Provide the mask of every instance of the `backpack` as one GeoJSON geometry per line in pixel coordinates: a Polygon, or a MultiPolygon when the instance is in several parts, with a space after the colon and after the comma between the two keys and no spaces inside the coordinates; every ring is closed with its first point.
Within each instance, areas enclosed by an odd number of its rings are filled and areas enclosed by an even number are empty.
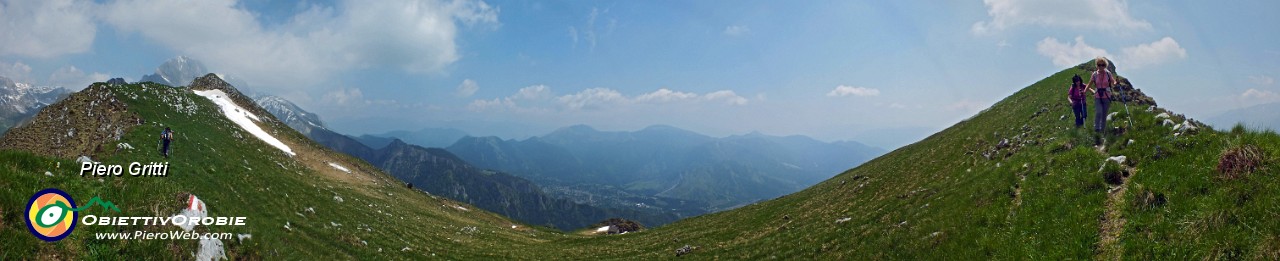
{"type": "Polygon", "coordinates": [[[1112,76],[1110,72],[1105,69],[1100,69],[1102,70],[1097,70],[1091,78],[1091,81],[1096,84],[1100,82],[1106,83],[1107,87],[1105,88],[1100,85],[1096,86],[1097,90],[1096,97],[1100,99],[1111,99],[1109,91],[1110,87],[1112,87],[1112,76]],[[1098,81],[1093,81],[1096,79],[1098,81]]]}

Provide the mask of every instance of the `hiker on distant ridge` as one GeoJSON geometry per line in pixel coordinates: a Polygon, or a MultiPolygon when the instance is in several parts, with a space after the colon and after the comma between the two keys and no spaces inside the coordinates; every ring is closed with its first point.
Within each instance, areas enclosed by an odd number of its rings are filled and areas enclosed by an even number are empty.
{"type": "Polygon", "coordinates": [[[1107,60],[1102,57],[1098,57],[1095,61],[1097,69],[1093,72],[1090,80],[1087,85],[1089,91],[1095,93],[1096,103],[1095,109],[1094,130],[1097,132],[1101,132],[1106,129],[1106,116],[1109,111],[1109,107],[1112,96],[1110,90],[1115,81],[1114,76],[1108,69],[1107,60]]]}
{"type": "Polygon", "coordinates": [[[161,148],[160,152],[165,158],[169,157],[170,148],[170,144],[173,139],[173,131],[169,127],[165,127],[164,131],[162,131],[161,136],[161,148]]]}
{"type": "Polygon", "coordinates": [[[1084,121],[1087,117],[1087,104],[1085,96],[1085,91],[1086,87],[1082,79],[1079,75],[1074,75],[1072,79],[1072,83],[1069,88],[1068,95],[1068,100],[1072,108],[1075,121],[1075,127],[1079,128],[1084,125],[1084,121]]]}

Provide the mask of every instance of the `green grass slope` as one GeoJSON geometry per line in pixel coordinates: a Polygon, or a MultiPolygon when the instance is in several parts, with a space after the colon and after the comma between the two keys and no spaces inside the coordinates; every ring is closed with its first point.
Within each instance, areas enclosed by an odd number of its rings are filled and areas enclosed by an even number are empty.
{"type": "MultiPolygon", "coordinates": [[[[107,165],[167,161],[157,153],[158,132],[166,125],[178,131],[168,177],[78,177],[79,165],[65,157],[38,156],[24,151],[0,151],[0,222],[0,259],[191,259],[198,248],[198,240],[95,240],[94,233],[142,230],[156,232],[181,230],[173,226],[77,226],[68,238],[52,243],[41,241],[27,231],[23,215],[28,198],[38,190],[51,187],[65,190],[82,205],[94,196],[116,203],[122,212],[116,214],[96,207],[83,211],[81,215],[118,216],[173,216],[185,207],[186,195],[195,194],[207,204],[210,216],[247,216],[247,226],[197,227],[196,232],[225,232],[248,235],[252,238],[224,240],[229,259],[331,260],[336,259],[417,259],[439,257],[454,259],[502,258],[517,254],[504,246],[537,242],[559,234],[522,225],[480,209],[413,190],[361,161],[323,149],[264,113],[256,114],[266,119],[258,124],[291,146],[298,156],[291,157],[257,139],[226,119],[215,104],[187,89],[148,84],[112,85],[96,84],[75,96],[113,97],[124,105],[111,107],[145,119],[145,123],[127,128],[118,139],[102,138],[102,146],[77,146],[107,165]],[[349,175],[329,167],[323,162],[337,162],[355,172],[349,175]],[[116,149],[124,142],[136,149],[116,149]]],[[[81,126],[81,134],[86,134],[96,120],[56,121],[35,122],[17,133],[66,133],[60,129],[81,126]]],[[[93,101],[72,97],[69,102],[81,101],[86,104],[60,104],[49,108],[69,108],[70,115],[86,114],[76,109],[92,107],[93,101]]],[[[31,148],[46,155],[70,150],[31,148]]],[[[52,115],[64,112],[60,109],[46,110],[52,115]]]]}
{"type": "MultiPolygon", "coordinates": [[[[686,257],[713,259],[748,259],[788,258],[840,260],[853,259],[1088,259],[1092,258],[1189,259],[1237,257],[1275,259],[1280,250],[1277,197],[1280,193],[1280,182],[1275,165],[1280,154],[1280,138],[1276,134],[1245,131],[1219,132],[1201,126],[1198,131],[1178,134],[1155,118],[1165,109],[1131,105],[1133,127],[1103,135],[1105,148],[1096,147],[1091,125],[1074,129],[1065,93],[1072,74],[1087,76],[1091,66],[1083,65],[1056,73],[1019,91],[969,119],[911,145],[899,149],[800,192],[734,210],[692,218],[644,232],[603,238],[578,238],[528,246],[530,252],[553,245],[564,252],[550,252],[550,258],[592,257],[654,259],[674,256],[676,249],[689,244],[694,249],[686,257]],[[1252,144],[1264,155],[1255,162],[1259,168],[1230,180],[1215,169],[1224,150],[1252,144]],[[1108,184],[1101,170],[1108,157],[1125,155],[1132,174],[1115,184],[1108,184]],[[1009,147],[998,145],[1007,138],[1009,147]]],[[[1122,104],[1115,102],[1110,111],[1120,112],[1110,126],[1120,126],[1129,119],[1122,104]]],[[[1172,121],[1183,123],[1184,117],[1172,114],[1172,121]]],[[[1123,169],[1117,165],[1107,167],[1107,171],[1123,169]]]]}

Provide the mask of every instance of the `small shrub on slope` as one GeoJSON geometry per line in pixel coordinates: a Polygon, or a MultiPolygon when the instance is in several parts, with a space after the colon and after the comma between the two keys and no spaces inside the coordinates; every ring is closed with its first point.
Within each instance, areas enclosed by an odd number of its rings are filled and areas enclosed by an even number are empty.
{"type": "Polygon", "coordinates": [[[1231,180],[1243,177],[1244,175],[1255,171],[1262,167],[1264,156],[1262,151],[1257,146],[1251,145],[1243,145],[1225,150],[1220,157],[1217,169],[1219,173],[1219,177],[1227,180],[1231,180]]]}

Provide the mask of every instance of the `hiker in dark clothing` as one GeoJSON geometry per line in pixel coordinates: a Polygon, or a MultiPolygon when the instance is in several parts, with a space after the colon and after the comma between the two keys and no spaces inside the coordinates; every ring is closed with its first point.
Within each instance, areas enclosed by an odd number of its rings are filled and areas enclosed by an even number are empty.
{"type": "Polygon", "coordinates": [[[162,147],[160,152],[165,158],[169,158],[170,144],[173,139],[173,131],[167,126],[161,134],[161,141],[162,147]]]}
{"type": "Polygon", "coordinates": [[[1068,100],[1071,105],[1075,121],[1075,127],[1082,127],[1087,116],[1087,104],[1085,100],[1085,91],[1086,87],[1082,79],[1079,75],[1073,75],[1072,82],[1068,92],[1068,100]]]}
{"type": "Polygon", "coordinates": [[[1106,116],[1109,111],[1109,107],[1111,100],[1111,96],[1110,89],[1113,85],[1115,81],[1114,76],[1108,69],[1106,58],[1098,57],[1096,61],[1097,70],[1094,71],[1088,84],[1089,90],[1095,93],[1096,103],[1095,110],[1094,129],[1097,133],[1106,129],[1106,116]]]}

